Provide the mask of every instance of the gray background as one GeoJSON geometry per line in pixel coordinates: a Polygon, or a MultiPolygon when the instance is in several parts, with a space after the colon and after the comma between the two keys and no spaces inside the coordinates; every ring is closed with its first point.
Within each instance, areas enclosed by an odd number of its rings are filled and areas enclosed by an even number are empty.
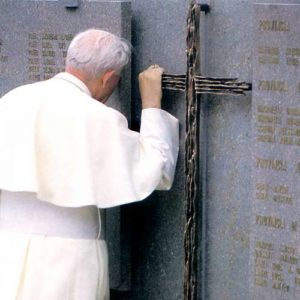
{"type": "MultiPolygon", "coordinates": [[[[299,161],[300,151],[299,146],[283,144],[281,140],[283,135],[280,129],[284,128],[295,129],[299,126],[291,125],[286,121],[292,117],[287,114],[287,109],[299,109],[300,94],[298,86],[300,79],[299,65],[287,65],[286,48],[300,48],[299,32],[300,22],[300,5],[256,5],[255,10],[255,24],[254,37],[255,35],[253,58],[253,94],[252,98],[253,128],[253,158],[252,179],[253,193],[250,240],[250,268],[249,272],[250,286],[250,299],[280,299],[285,300],[300,299],[299,284],[295,284],[295,279],[298,280],[299,234],[299,228],[295,230],[291,227],[292,222],[299,222],[299,173],[297,173],[297,165],[299,161]],[[282,111],[275,115],[281,119],[281,124],[274,125],[275,129],[275,142],[256,142],[256,137],[260,134],[256,127],[269,125],[257,117],[273,116],[276,114],[264,113],[258,113],[258,107],[263,105],[277,107],[282,111]],[[279,51],[279,64],[259,64],[259,47],[266,46],[277,47],[279,51]],[[256,157],[271,159],[282,160],[286,161],[286,171],[279,171],[268,168],[257,168],[255,161],[256,157]],[[289,22],[289,31],[267,31],[259,30],[260,20],[277,20],[289,22]],[[271,80],[284,81],[287,85],[287,91],[283,92],[261,90],[259,82],[262,80],[271,80]],[[262,220],[261,216],[271,216],[283,221],[281,228],[267,226],[257,220],[262,220]],[[256,183],[263,183],[267,185],[265,192],[267,196],[265,200],[257,200],[257,194],[256,183]],[[294,201],[288,204],[275,201],[273,197],[284,194],[294,201]],[[271,244],[270,250],[263,249],[261,241],[271,244]],[[265,259],[261,257],[261,251],[265,254],[271,253],[271,258],[265,259]],[[273,187],[284,186],[280,193],[273,187]],[[278,264],[281,268],[274,268],[278,264]]],[[[297,137],[292,137],[293,142],[297,142],[297,137]]],[[[297,116],[293,116],[292,120],[299,120],[297,116]]],[[[299,60],[299,55],[293,57],[299,60]]]]}
{"type": "MultiPolygon", "coordinates": [[[[205,224],[204,282],[205,288],[197,294],[206,300],[231,300],[250,299],[249,288],[249,246],[251,199],[251,92],[246,97],[212,96],[203,97],[203,101],[209,104],[201,110],[204,121],[201,132],[207,136],[202,139],[202,168],[205,217],[201,219],[205,224]]],[[[133,271],[132,284],[134,299],[183,299],[183,282],[184,264],[183,239],[184,225],[183,180],[184,176],[183,161],[184,117],[185,111],[184,96],[168,92],[164,100],[164,106],[181,120],[181,151],[174,188],[170,193],[157,193],[145,202],[137,205],[135,209],[135,223],[133,227],[134,238],[132,261],[133,271]]],[[[247,82],[252,82],[253,17],[253,3],[258,2],[253,0],[212,0],[202,2],[211,5],[211,11],[207,16],[202,15],[201,37],[204,44],[202,56],[202,73],[208,76],[235,77],[247,82]]],[[[185,73],[185,26],[188,1],[180,0],[138,0],[132,1],[133,19],[133,42],[136,53],[133,66],[133,100],[138,101],[135,78],[142,69],[152,63],[160,63],[169,73],[185,73]]],[[[300,3],[298,0],[266,1],[264,2],[283,3],[300,3]]]]}
{"type": "MultiPolygon", "coordinates": [[[[204,216],[200,220],[205,226],[205,231],[197,233],[205,237],[203,275],[205,288],[198,292],[205,300],[231,300],[250,299],[249,288],[249,246],[251,195],[251,92],[246,97],[212,96],[203,97],[202,120],[201,128],[202,138],[202,155],[201,160],[203,183],[204,216]]],[[[184,124],[185,114],[184,93],[164,92],[163,107],[175,115],[181,121],[181,147],[174,186],[170,192],[156,192],[144,202],[121,208],[120,218],[122,243],[131,249],[131,260],[129,254],[120,259],[125,267],[121,269],[125,279],[114,289],[129,290],[131,281],[131,299],[156,300],[183,299],[184,252],[183,248],[184,222],[184,124]]],[[[132,41],[134,48],[132,67],[132,128],[137,129],[139,125],[140,106],[136,79],[139,72],[151,64],[157,63],[163,66],[168,73],[184,73],[186,68],[185,48],[186,21],[188,1],[182,0],[132,0],[132,41]]],[[[202,14],[201,32],[202,42],[202,73],[208,76],[235,77],[248,82],[252,82],[253,13],[253,0],[213,0],[204,2],[211,6],[211,12],[207,15],[202,14]]],[[[296,0],[269,1],[275,3],[300,3],[296,0]]]]}

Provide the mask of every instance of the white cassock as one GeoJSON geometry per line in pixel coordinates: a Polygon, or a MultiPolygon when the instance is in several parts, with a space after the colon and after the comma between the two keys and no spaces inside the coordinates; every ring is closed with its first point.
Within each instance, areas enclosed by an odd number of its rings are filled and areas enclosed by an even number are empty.
{"type": "Polygon", "coordinates": [[[98,208],[105,208],[141,200],[145,198],[156,189],[167,190],[172,186],[178,152],[178,120],[162,109],[144,109],[142,113],[140,133],[129,130],[126,118],[117,111],[93,99],[87,87],[77,78],[67,73],[61,73],[49,80],[16,88],[1,98],[0,103],[0,285],[0,300],[109,300],[107,256],[106,243],[100,237],[99,215],[98,208]]]}

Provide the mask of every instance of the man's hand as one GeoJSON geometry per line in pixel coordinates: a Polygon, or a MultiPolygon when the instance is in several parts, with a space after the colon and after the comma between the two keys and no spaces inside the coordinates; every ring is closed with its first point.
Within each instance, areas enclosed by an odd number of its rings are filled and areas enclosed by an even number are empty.
{"type": "Polygon", "coordinates": [[[162,89],[161,84],[161,77],[164,71],[165,70],[157,65],[153,65],[141,73],[139,75],[139,86],[142,103],[142,107],[143,109],[150,108],[161,108],[162,89]]]}

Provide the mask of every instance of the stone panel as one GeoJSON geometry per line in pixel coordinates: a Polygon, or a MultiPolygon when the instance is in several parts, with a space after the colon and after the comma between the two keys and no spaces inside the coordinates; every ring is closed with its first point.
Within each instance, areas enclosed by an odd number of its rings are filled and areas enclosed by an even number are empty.
{"type": "Polygon", "coordinates": [[[300,17],[300,5],[285,5],[255,4],[253,63],[253,90],[252,113],[253,136],[252,197],[252,204],[250,238],[250,299],[284,299],[288,300],[299,299],[300,295],[299,228],[299,202],[300,192],[299,188],[300,170],[300,70],[299,62],[300,58],[300,42],[299,37],[300,17]]]}

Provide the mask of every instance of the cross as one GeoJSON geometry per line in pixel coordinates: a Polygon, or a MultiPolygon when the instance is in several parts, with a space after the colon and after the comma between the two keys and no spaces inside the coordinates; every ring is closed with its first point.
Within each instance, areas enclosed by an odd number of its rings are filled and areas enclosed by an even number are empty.
{"type": "MultiPolygon", "coordinates": [[[[197,207],[197,201],[201,201],[201,190],[198,183],[200,176],[199,168],[200,144],[199,134],[200,114],[200,102],[201,94],[241,95],[245,95],[245,91],[251,90],[251,84],[240,82],[235,78],[219,78],[205,77],[200,74],[200,39],[199,35],[200,11],[209,12],[209,6],[205,4],[197,4],[195,0],[191,0],[189,10],[187,21],[187,46],[186,50],[187,56],[187,70],[185,75],[162,74],[162,85],[163,89],[177,90],[186,92],[186,118],[185,161],[185,212],[186,222],[184,236],[185,259],[184,282],[184,300],[192,300],[203,299],[197,295],[198,284],[202,289],[201,280],[197,280],[197,273],[198,269],[197,262],[198,258],[196,253],[197,247],[197,213],[202,214],[202,208],[197,207]]],[[[204,244],[203,238],[200,236],[200,243],[204,244]]],[[[200,253],[199,260],[201,265],[202,256],[200,253]]],[[[200,247],[200,252],[204,247],[200,247]]]]}

